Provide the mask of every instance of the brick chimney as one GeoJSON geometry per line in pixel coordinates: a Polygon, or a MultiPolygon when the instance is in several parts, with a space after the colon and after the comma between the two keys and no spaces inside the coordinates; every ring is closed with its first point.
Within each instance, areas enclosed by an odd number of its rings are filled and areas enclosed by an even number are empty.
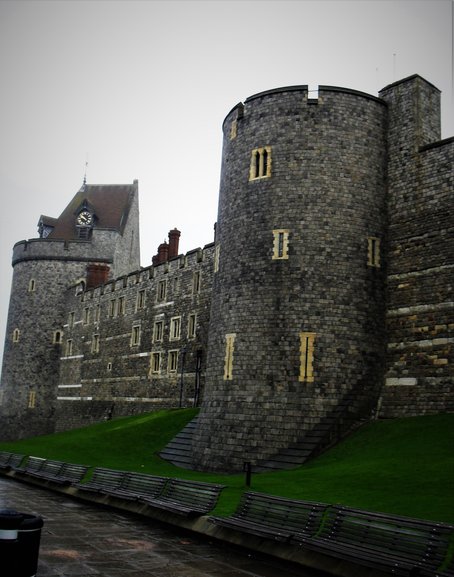
{"type": "Polygon", "coordinates": [[[99,286],[107,282],[109,277],[110,267],[106,264],[94,263],[90,263],[86,268],[86,288],[89,289],[99,286]]]}
{"type": "Polygon", "coordinates": [[[175,228],[173,230],[169,231],[168,235],[169,239],[169,245],[168,258],[171,259],[179,255],[179,238],[181,234],[181,232],[175,228]]]}
{"type": "Polygon", "coordinates": [[[157,264],[161,264],[167,262],[168,258],[169,251],[169,247],[168,243],[164,242],[159,245],[158,250],[157,260],[157,264]]]}

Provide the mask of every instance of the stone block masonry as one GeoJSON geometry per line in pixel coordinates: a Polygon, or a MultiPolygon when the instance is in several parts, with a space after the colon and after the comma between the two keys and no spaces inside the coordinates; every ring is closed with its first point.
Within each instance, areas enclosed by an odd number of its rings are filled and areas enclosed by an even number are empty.
{"type": "Polygon", "coordinates": [[[83,185],[58,220],[42,216],[40,238],[18,242],[13,249],[14,270],[0,396],[1,438],[16,438],[80,426],[116,416],[182,406],[201,406],[192,442],[193,468],[240,472],[245,461],[260,465],[293,446],[319,438],[316,452],[368,418],[409,416],[454,410],[452,279],[454,264],[453,203],[454,139],[440,140],[440,101],[438,89],[417,75],[385,87],[377,97],[349,89],[320,85],[316,98],[310,98],[307,86],[284,87],[256,94],[232,109],[225,119],[218,215],[214,243],[179,256],[178,250],[179,229],[170,230],[168,242],[161,243],[150,267],[140,268],[138,185],[83,185]]]}

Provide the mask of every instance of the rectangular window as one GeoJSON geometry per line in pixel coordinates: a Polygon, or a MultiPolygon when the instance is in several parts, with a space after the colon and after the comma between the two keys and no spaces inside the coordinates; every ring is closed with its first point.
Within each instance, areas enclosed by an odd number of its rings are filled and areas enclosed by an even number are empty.
{"type": "Polygon", "coordinates": [[[171,319],[170,328],[170,335],[169,339],[172,340],[176,340],[180,339],[181,331],[181,317],[175,317],[171,319]]]}
{"type": "Polygon", "coordinates": [[[308,332],[302,332],[300,335],[300,369],[299,382],[314,382],[313,369],[313,364],[314,344],[316,333],[308,332]]]}
{"type": "Polygon", "coordinates": [[[100,335],[98,334],[94,334],[92,338],[91,348],[91,352],[93,353],[97,353],[99,352],[100,340],[100,335]]]}
{"type": "Polygon", "coordinates": [[[162,280],[158,282],[157,293],[157,302],[164,302],[166,299],[166,291],[167,285],[166,280],[162,280]]]}
{"type": "Polygon", "coordinates": [[[126,303],[125,298],[124,296],[120,296],[117,303],[117,315],[124,315],[125,313],[125,307],[126,303]]]}
{"type": "Polygon", "coordinates": [[[289,229],[277,229],[273,231],[273,260],[283,260],[288,259],[288,245],[289,229]]]}
{"type": "Polygon", "coordinates": [[[193,279],[192,290],[193,295],[197,294],[200,292],[201,284],[201,271],[194,271],[193,275],[193,279]]]}
{"type": "Polygon", "coordinates": [[[153,331],[153,342],[160,342],[163,340],[164,322],[162,321],[155,321],[153,331]]]}
{"type": "Polygon", "coordinates": [[[68,339],[66,342],[66,348],[65,352],[66,356],[71,356],[73,352],[73,343],[72,339],[68,339]]]}
{"type": "Polygon", "coordinates": [[[178,368],[178,361],[179,351],[177,350],[170,350],[168,354],[168,373],[176,373],[178,368]]]}
{"type": "Polygon", "coordinates": [[[75,321],[75,312],[70,312],[68,318],[68,326],[69,328],[73,328],[75,321]]]}
{"type": "Polygon", "coordinates": [[[36,392],[34,391],[30,391],[29,394],[28,404],[28,408],[32,408],[31,409],[35,408],[36,404],[36,392]]]}
{"type": "Polygon", "coordinates": [[[226,334],[226,350],[225,355],[224,376],[224,380],[233,380],[233,365],[234,343],[236,334],[226,334]]]}
{"type": "Polygon", "coordinates": [[[367,262],[368,266],[380,268],[381,263],[380,262],[380,239],[376,237],[368,237],[368,255],[367,262]]]}
{"type": "Polygon", "coordinates": [[[153,352],[151,356],[151,360],[150,373],[153,374],[159,374],[161,369],[161,352],[153,352]]]}
{"type": "Polygon", "coordinates": [[[90,310],[89,308],[85,308],[83,312],[83,325],[88,325],[90,321],[90,310]]]}
{"type": "Polygon", "coordinates": [[[95,307],[94,321],[95,323],[99,323],[100,320],[101,308],[99,304],[95,307]]]}
{"type": "Polygon", "coordinates": [[[132,327],[131,338],[131,346],[138,346],[140,343],[141,329],[140,325],[135,325],[132,327]]]}
{"type": "Polygon", "coordinates": [[[20,331],[17,327],[13,332],[13,336],[12,339],[13,343],[18,343],[20,339],[20,331]]]}
{"type": "Polygon", "coordinates": [[[117,300],[113,299],[109,302],[108,316],[110,317],[114,317],[115,316],[116,308],[116,301],[117,300]]]}
{"type": "Polygon", "coordinates": [[[137,294],[136,306],[136,310],[139,310],[144,308],[145,306],[145,294],[146,296],[145,290],[140,290],[137,294]]]}
{"type": "Polygon", "coordinates": [[[271,147],[267,146],[266,147],[258,148],[253,150],[251,156],[250,171],[249,180],[254,180],[262,178],[269,178],[271,175],[271,147]]]}
{"type": "Polygon", "coordinates": [[[36,283],[34,278],[30,279],[29,284],[28,291],[30,292],[34,292],[36,287],[36,283]]]}
{"type": "Polygon", "coordinates": [[[214,266],[214,273],[217,273],[219,270],[220,250],[220,244],[219,244],[215,247],[214,266]]]}
{"type": "Polygon", "coordinates": [[[196,314],[191,314],[189,315],[188,324],[188,338],[191,339],[195,338],[196,334],[196,314]]]}

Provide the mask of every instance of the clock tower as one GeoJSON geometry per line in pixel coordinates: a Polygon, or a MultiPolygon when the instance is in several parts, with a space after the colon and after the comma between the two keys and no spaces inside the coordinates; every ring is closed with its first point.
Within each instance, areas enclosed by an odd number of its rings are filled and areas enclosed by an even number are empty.
{"type": "Polygon", "coordinates": [[[2,423],[1,440],[15,439],[54,432],[55,404],[58,392],[59,362],[65,337],[64,332],[67,321],[66,300],[69,292],[87,278],[87,266],[101,266],[112,277],[122,276],[140,268],[139,233],[138,181],[132,184],[120,185],[96,185],[84,184],[57,219],[41,215],[38,225],[39,237],[18,242],[13,249],[13,277],[6,333],[0,395],[0,419],[2,423]]]}

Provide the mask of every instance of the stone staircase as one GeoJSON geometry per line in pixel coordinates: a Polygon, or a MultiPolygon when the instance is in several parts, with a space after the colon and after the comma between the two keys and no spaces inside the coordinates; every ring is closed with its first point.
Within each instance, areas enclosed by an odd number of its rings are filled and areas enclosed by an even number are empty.
{"type": "MultiPolygon", "coordinates": [[[[325,450],[336,443],[348,434],[369,420],[364,409],[360,413],[354,408],[356,399],[353,391],[345,395],[333,409],[320,420],[311,431],[304,431],[300,440],[279,451],[273,456],[258,462],[252,466],[253,472],[261,472],[291,469],[299,466],[318,455],[325,450]]],[[[196,427],[198,416],[191,420],[161,452],[159,456],[177,466],[188,469],[193,469],[191,454],[193,433],[196,427]]]]}
{"type": "Polygon", "coordinates": [[[189,422],[159,454],[160,457],[177,466],[182,468],[191,469],[192,465],[191,453],[193,432],[194,432],[198,418],[197,416],[189,422]]]}

